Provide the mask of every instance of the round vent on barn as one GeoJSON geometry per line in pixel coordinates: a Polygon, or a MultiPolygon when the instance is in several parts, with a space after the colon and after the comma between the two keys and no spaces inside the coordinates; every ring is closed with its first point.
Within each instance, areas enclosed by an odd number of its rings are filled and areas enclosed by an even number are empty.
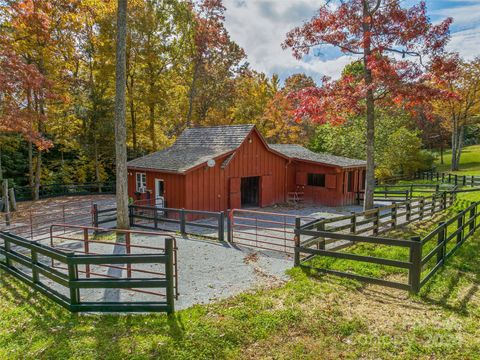
{"type": "Polygon", "coordinates": [[[216,163],[214,159],[211,159],[207,161],[207,166],[211,168],[213,168],[214,167],[216,163]]]}

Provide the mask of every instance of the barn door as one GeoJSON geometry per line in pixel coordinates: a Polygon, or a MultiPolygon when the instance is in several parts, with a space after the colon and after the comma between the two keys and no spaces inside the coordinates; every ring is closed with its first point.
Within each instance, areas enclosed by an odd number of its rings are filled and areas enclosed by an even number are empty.
{"type": "Polygon", "coordinates": [[[274,203],[273,179],[273,178],[272,174],[271,175],[263,176],[261,178],[261,206],[263,207],[271,205],[274,203]]]}
{"type": "Polygon", "coordinates": [[[230,178],[229,183],[229,205],[231,209],[240,208],[241,208],[241,178],[230,178]]]}

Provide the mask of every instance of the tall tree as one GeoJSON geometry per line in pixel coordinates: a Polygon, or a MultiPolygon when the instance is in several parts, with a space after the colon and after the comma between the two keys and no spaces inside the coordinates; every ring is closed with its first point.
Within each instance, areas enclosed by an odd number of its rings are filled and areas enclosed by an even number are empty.
{"type": "Polygon", "coordinates": [[[287,38],[283,44],[284,48],[291,48],[297,59],[309,53],[312,48],[328,46],[340,49],[343,53],[357,58],[362,67],[358,74],[347,74],[337,81],[324,79],[323,87],[299,91],[300,104],[297,109],[297,118],[309,117],[318,122],[342,123],[351,115],[364,114],[366,118],[366,152],[367,164],[364,209],[373,208],[375,157],[374,158],[375,108],[381,102],[390,106],[399,106],[412,111],[420,104],[429,100],[440,93],[431,87],[428,82],[432,78],[427,75],[429,68],[439,69],[438,63],[443,61],[444,48],[449,38],[449,28],[452,21],[450,17],[436,25],[432,25],[426,13],[426,4],[422,2],[409,8],[403,8],[400,0],[346,0],[337,6],[329,3],[321,8],[316,16],[302,26],[294,29],[287,34],[287,38]]]}
{"type": "Polygon", "coordinates": [[[126,48],[127,26],[127,0],[118,0],[117,17],[116,58],[116,81],[115,104],[115,137],[116,171],[116,191],[117,213],[117,227],[121,229],[129,229],[128,198],[128,189],[127,154],[126,113],[126,48]]]}
{"type": "Polygon", "coordinates": [[[465,131],[466,126],[480,120],[480,58],[477,58],[470,62],[464,62],[460,64],[457,71],[453,72],[449,72],[450,76],[447,76],[444,82],[440,86],[456,95],[436,103],[436,111],[444,120],[451,133],[451,148],[452,152],[451,165],[451,171],[458,171],[464,143],[465,131]]]}
{"type": "Polygon", "coordinates": [[[189,104],[186,119],[186,126],[192,125],[195,105],[197,105],[197,121],[205,121],[209,111],[216,103],[223,111],[223,116],[227,115],[225,103],[232,104],[226,100],[232,100],[232,74],[241,72],[241,63],[245,56],[243,49],[231,40],[224,24],[224,16],[225,8],[221,0],[203,0],[194,10],[194,33],[192,47],[192,72],[189,93],[189,104]]]}

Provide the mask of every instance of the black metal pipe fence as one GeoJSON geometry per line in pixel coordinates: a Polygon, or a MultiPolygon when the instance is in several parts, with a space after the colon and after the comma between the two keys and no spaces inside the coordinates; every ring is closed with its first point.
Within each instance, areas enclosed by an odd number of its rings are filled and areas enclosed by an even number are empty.
{"type": "MultiPolygon", "coordinates": [[[[148,233],[153,236],[161,236],[164,240],[163,250],[155,252],[151,249],[144,253],[109,253],[103,254],[56,248],[36,241],[31,241],[13,234],[1,231],[0,236],[0,268],[12,275],[67,309],[73,312],[93,311],[98,312],[136,312],[159,311],[171,313],[174,311],[174,300],[176,296],[176,274],[174,267],[176,249],[175,238],[168,234],[148,233]],[[164,293],[160,300],[127,301],[123,300],[86,301],[82,295],[83,291],[90,291],[112,289],[126,289],[139,292],[150,292],[154,289],[163,289],[164,293]],[[141,276],[132,276],[132,271],[128,272],[126,277],[101,274],[94,271],[81,271],[85,268],[106,266],[115,268],[126,266],[131,268],[136,265],[150,268],[159,265],[164,268],[162,277],[149,271],[144,271],[141,276]]],[[[127,237],[141,233],[137,231],[114,230],[115,235],[120,234],[127,237]]],[[[82,227],[82,231],[93,232],[100,229],[82,227]]],[[[72,227],[64,224],[56,226],[67,227],[72,227]]]]}
{"type": "MultiPolygon", "coordinates": [[[[43,184],[39,186],[39,197],[40,199],[64,196],[86,195],[105,194],[115,194],[115,182],[107,182],[105,183],[82,183],[60,184],[43,184]]],[[[35,186],[15,186],[14,188],[17,201],[24,201],[33,200],[33,197],[35,186]]]]}
{"type": "MultiPolygon", "coordinates": [[[[478,221],[480,202],[476,202],[445,222],[440,223],[434,230],[423,238],[415,237],[407,240],[384,237],[358,235],[358,232],[346,233],[327,231],[322,223],[311,222],[303,225],[297,219],[294,260],[295,265],[309,268],[320,273],[324,273],[375,284],[406,290],[416,293],[424,286],[466,240],[470,238],[480,226],[478,221]],[[319,266],[311,261],[316,258],[324,258],[349,260],[361,265],[372,264],[403,269],[408,272],[408,280],[403,282],[382,278],[367,276],[356,273],[319,266]],[[364,253],[354,253],[355,246],[360,244],[373,244],[377,246],[385,246],[389,248],[406,248],[408,257],[403,259],[375,256],[368,252],[364,253]],[[335,245],[339,242],[349,245],[341,247],[335,245]],[[350,252],[340,251],[346,248],[350,249],[350,252]]],[[[334,231],[339,231],[338,226],[334,231]]]]}

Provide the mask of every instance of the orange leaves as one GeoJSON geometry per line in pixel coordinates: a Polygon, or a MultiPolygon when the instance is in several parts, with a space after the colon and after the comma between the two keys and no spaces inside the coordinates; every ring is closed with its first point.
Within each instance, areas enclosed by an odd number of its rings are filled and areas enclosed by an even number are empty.
{"type": "Polygon", "coordinates": [[[299,58],[308,53],[313,49],[327,45],[336,47],[345,53],[363,58],[365,65],[359,73],[342,77],[336,81],[326,81],[319,89],[298,92],[296,96],[300,104],[296,111],[297,117],[303,118],[308,116],[315,121],[335,124],[340,123],[350,116],[364,113],[367,90],[373,91],[375,102],[380,105],[401,107],[412,112],[419,106],[428,107],[431,100],[447,95],[432,85],[439,73],[453,74],[455,70],[455,61],[445,54],[445,46],[449,39],[449,27],[452,20],[448,18],[436,25],[432,25],[426,13],[426,4],[422,2],[405,9],[400,0],[383,0],[381,5],[376,11],[372,11],[372,4],[367,0],[348,0],[337,6],[326,6],[321,8],[317,16],[302,26],[294,29],[287,34],[283,47],[291,48],[293,55],[299,58]],[[368,15],[364,15],[366,6],[368,15]],[[431,64],[423,64],[428,60],[431,64]]]}

